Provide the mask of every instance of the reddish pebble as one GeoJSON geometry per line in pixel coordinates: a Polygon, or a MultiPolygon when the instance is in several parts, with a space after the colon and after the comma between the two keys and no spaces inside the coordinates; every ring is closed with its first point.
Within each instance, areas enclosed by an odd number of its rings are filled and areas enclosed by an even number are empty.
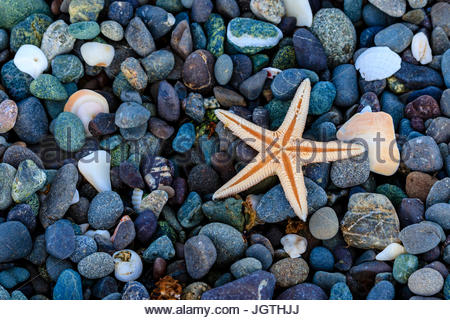
{"type": "Polygon", "coordinates": [[[10,100],[4,100],[4,101],[0,103],[0,133],[5,133],[12,129],[15,125],[18,113],[18,109],[16,104],[14,101],[10,100]]]}

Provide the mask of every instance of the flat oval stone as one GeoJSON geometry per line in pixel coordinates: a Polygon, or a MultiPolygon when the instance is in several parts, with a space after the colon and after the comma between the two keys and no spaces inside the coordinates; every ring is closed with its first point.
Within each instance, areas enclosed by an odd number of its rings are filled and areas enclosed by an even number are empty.
{"type": "Polygon", "coordinates": [[[275,288],[275,277],[270,273],[266,271],[256,271],[256,272],[213,289],[207,291],[202,294],[202,300],[254,300],[265,299],[263,300],[271,299],[275,288]]]}
{"type": "Polygon", "coordinates": [[[407,226],[401,231],[399,237],[408,253],[415,254],[419,254],[424,253],[432,249],[439,244],[441,238],[439,230],[433,226],[425,222],[421,222],[407,226]]]}
{"type": "Polygon", "coordinates": [[[184,63],[182,71],[182,76],[184,85],[193,91],[197,91],[201,93],[205,93],[209,92],[212,88],[214,84],[214,57],[210,52],[205,50],[200,49],[191,53],[187,58],[184,63]]]}
{"type": "Polygon", "coordinates": [[[323,289],[316,285],[311,283],[301,283],[286,290],[280,294],[277,298],[277,300],[327,300],[328,298],[326,294],[323,289]]]}
{"type": "Polygon", "coordinates": [[[116,192],[112,191],[99,192],[92,201],[88,213],[88,217],[89,223],[93,228],[100,229],[108,229],[114,226],[117,220],[121,215],[124,209],[122,201],[120,197],[116,192]]]}
{"type": "Polygon", "coordinates": [[[232,75],[233,69],[233,62],[230,56],[226,54],[222,54],[217,60],[214,66],[214,74],[217,81],[220,85],[226,85],[230,80],[232,75]]]}
{"type": "Polygon", "coordinates": [[[41,141],[45,136],[48,132],[48,120],[44,108],[41,103],[36,97],[30,97],[20,101],[17,105],[18,109],[18,114],[16,122],[13,130],[16,132],[20,139],[26,142],[31,144],[35,144],[41,141]]]}
{"type": "Polygon", "coordinates": [[[11,190],[14,179],[16,173],[16,169],[12,166],[7,163],[0,163],[0,210],[4,210],[8,208],[13,202],[11,194],[11,190]]]}
{"type": "Polygon", "coordinates": [[[83,295],[81,278],[79,274],[75,271],[70,269],[65,269],[60,275],[53,290],[53,300],[83,300],[83,295]]]}
{"type": "Polygon", "coordinates": [[[27,228],[21,222],[15,221],[10,221],[6,222],[0,223],[0,242],[2,245],[0,248],[0,263],[10,262],[16,260],[26,257],[31,251],[33,245],[31,237],[29,232],[27,228]]]}
{"type": "Polygon", "coordinates": [[[406,49],[410,44],[412,40],[413,36],[413,32],[407,27],[401,23],[396,23],[382,30],[375,35],[374,41],[376,46],[386,46],[395,52],[400,53],[406,49]]]}
{"type": "Polygon", "coordinates": [[[305,281],[309,273],[309,269],[308,265],[304,259],[300,258],[285,258],[274,263],[270,269],[270,272],[275,275],[277,285],[281,287],[291,287],[305,281]]]}
{"type": "Polygon", "coordinates": [[[441,274],[437,271],[431,268],[423,268],[414,272],[408,279],[408,288],[414,293],[418,295],[425,296],[431,296],[440,292],[444,284],[444,280],[441,274]]]}
{"type": "Polygon", "coordinates": [[[115,267],[114,261],[112,257],[108,254],[104,252],[96,252],[82,259],[78,264],[78,272],[84,277],[88,279],[99,279],[104,277],[110,274],[114,271],[115,267]]]}
{"type": "Polygon", "coordinates": [[[413,170],[424,172],[432,172],[440,170],[443,166],[443,160],[438,147],[436,143],[433,138],[426,136],[422,136],[410,140],[405,143],[402,148],[401,157],[407,167],[413,170]]]}
{"type": "Polygon", "coordinates": [[[152,53],[146,57],[141,60],[141,64],[142,64],[147,73],[149,84],[157,81],[166,79],[167,77],[173,69],[175,65],[175,60],[174,56],[170,51],[166,50],[159,50],[152,53]]]}

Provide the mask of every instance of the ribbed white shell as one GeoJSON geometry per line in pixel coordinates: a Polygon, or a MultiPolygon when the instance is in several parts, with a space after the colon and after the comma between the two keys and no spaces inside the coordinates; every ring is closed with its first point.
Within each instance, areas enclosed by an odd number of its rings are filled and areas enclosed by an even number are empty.
{"type": "Polygon", "coordinates": [[[391,76],[398,71],[401,67],[401,59],[399,55],[387,47],[373,47],[364,51],[357,59],[355,64],[355,68],[359,71],[364,80],[368,81],[381,80],[387,78],[391,76]]]}
{"type": "Polygon", "coordinates": [[[133,190],[132,197],[132,203],[133,207],[136,212],[140,212],[141,211],[140,208],[142,200],[143,194],[143,190],[139,189],[140,188],[136,188],[133,190]]]}

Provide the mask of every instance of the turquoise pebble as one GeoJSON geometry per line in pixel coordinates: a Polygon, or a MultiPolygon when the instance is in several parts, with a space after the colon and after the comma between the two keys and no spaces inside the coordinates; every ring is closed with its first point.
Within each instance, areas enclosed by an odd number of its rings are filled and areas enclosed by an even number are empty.
{"type": "Polygon", "coordinates": [[[96,37],[96,36],[100,34],[100,27],[97,22],[93,21],[80,21],[82,22],[73,23],[69,25],[68,29],[68,33],[73,37],[77,39],[84,40],[92,39],[96,37]]]}
{"type": "Polygon", "coordinates": [[[193,124],[191,123],[185,123],[180,127],[176,136],[172,143],[172,146],[174,150],[180,153],[183,153],[189,151],[192,147],[194,143],[195,139],[195,128],[193,124]]]}

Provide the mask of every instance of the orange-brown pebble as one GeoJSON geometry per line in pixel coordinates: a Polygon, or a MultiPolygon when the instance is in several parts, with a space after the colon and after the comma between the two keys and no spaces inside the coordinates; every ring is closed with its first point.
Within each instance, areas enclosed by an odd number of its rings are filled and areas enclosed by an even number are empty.
{"type": "Polygon", "coordinates": [[[9,100],[7,99],[0,103],[0,133],[5,133],[12,129],[15,125],[18,113],[18,109],[16,104],[13,100],[9,100]]]}
{"type": "Polygon", "coordinates": [[[438,179],[428,174],[419,171],[415,171],[408,174],[406,178],[406,187],[405,185],[406,192],[409,198],[417,198],[424,202],[425,202],[430,189],[433,185],[438,179]]]}

